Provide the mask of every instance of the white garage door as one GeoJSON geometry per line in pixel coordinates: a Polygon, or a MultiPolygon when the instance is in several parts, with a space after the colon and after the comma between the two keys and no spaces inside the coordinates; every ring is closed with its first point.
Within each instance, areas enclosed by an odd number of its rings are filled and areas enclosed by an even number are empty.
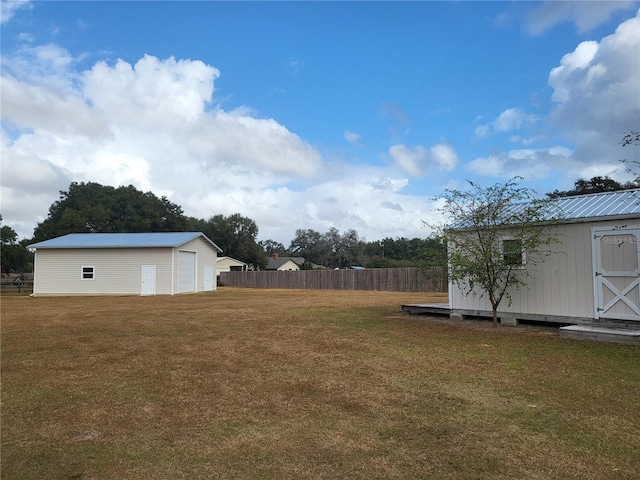
{"type": "Polygon", "coordinates": [[[196,252],[191,252],[179,251],[179,264],[178,287],[178,292],[181,293],[195,292],[195,283],[196,261],[196,252]]]}

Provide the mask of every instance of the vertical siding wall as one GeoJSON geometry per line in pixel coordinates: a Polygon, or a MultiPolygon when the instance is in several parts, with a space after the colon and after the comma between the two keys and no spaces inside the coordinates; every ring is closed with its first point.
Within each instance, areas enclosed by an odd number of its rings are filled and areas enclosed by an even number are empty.
{"type": "Polygon", "coordinates": [[[171,294],[171,248],[117,249],[41,249],[36,252],[36,274],[34,290],[35,295],[64,295],[141,294],[141,277],[142,265],[156,265],[156,294],[171,294]],[[95,266],[95,278],[91,280],[82,280],[81,275],[82,266],[95,266]]]}
{"type": "MultiPolygon", "coordinates": [[[[557,229],[559,243],[551,246],[555,252],[544,258],[542,263],[535,267],[527,266],[531,275],[527,279],[527,286],[512,292],[512,305],[505,297],[499,307],[499,311],[505,313],[516,313],[587,318],[594,318],[594,289],[593,285],[592,228],[599,226],[610,227],[621,226],[620,222],[611,221],[607,222],[594,222],[559,225],[557,229]]],[[[489,299],[478,290],[476,295],[466,295],[453,284],[450,290],[450,308],[457,309],[479,311],[492,311],[489,299]]]]}
{"type": "Polygon", "coordinates": [[[320,270],[221,272],[220,279],[222,284],[228,286],[262,288],[351,290],[414,292],[447,292],[446,269],[439,267],[432,267],[426,270],[415,268],[370,269],[360,270],[320,270]]]}

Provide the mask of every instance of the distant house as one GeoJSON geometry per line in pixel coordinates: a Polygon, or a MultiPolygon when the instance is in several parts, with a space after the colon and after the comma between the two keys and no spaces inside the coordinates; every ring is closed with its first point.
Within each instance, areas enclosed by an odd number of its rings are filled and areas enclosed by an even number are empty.
{"type": "Polygon", "coordinates": [[[161,233],[101,233],[71,234],[30,245],[29,249],[35,252],[33,296],[109,295],[168,295],[216,290],[215,275],[217,256],[222,250],[201,232],[165,232],[161,233]]]}
{"type": "Polygon", "coordinates": [[[300,270],[305,261],[305,259],[301,257],[285,257],[275,254],[270,258],[265,270],[290,271],[295,271],[300,270]]]}
{"type": "Polygon", "coordinates": [[[233,258],[227,256],[217,257],[217,276],[219,277],[221,272],[240,271],[247,271],[247,264],[233,258]]]}
{"type": "MultiPolygon", "coordinates": [[[[499,316],[527,320],[534,320],[567,323],[588,323],[596,321],[620,320],[640,322],[640,189],[557,198],[553,205],[562,213],[563,221],[553,228],[560,243],[554,247],[555,252],[536,265],[527,265],[526,252],[518,253],[517,258],[523,269],[529,269],[531,274],[527,286],[512,292],[512,303],[503,302],[500,306],[499,316]]],[[[468,295],[455,284],[449,284],[449,306],[452,312],[464,315],[483,315],[492,310],[488,297],[478,290],[476,295],[468,295]]]]}

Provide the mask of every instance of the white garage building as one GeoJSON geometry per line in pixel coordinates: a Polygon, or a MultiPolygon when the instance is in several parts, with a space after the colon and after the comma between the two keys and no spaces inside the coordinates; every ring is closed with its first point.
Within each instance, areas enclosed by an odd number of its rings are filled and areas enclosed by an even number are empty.
{"type": "Polygon", "coordinates": [[[201,232],[165,232],[161,233],[101,233],[71,234],[30,245],[29,249],[35,252],[33,296],[109,295],[169,295],[216,290],[216,258],[221,249],[201,232]]]}

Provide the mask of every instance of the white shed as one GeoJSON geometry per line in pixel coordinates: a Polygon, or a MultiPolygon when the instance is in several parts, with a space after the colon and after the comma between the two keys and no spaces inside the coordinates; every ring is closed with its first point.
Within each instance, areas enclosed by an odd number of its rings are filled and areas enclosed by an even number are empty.
{"type": "MultiPolygon", "coordinates": [[[[563,222],[555,227],[559,244],[554,246],[554,252],[541,263],[535,266],[527,265],[525,251],[523,268],[530,268],[527,286],[512,293],[512,304],[508,305],[506,300],[499,306],[499,316],[525,320],[532,320],[565,323],[589,323],[612,320],[640,322],[640,189],[558,198],[554,202],[563,214],[563,222]]],[[[483,316],[492,310],[488,297],[479,295],[466,295],[454,284],[449,285],[449,309],[454,314],[483,316]]]]}
{"type": "Polygon", "coordinates": [[[35,252],[33,296],[108,295],[168,295],[216,290],[215,276],[217,256],[222,250],[201,232],[163,232],[159,233],[101,233],[71,234],[30,245],[29,249],[35,252]]]}

